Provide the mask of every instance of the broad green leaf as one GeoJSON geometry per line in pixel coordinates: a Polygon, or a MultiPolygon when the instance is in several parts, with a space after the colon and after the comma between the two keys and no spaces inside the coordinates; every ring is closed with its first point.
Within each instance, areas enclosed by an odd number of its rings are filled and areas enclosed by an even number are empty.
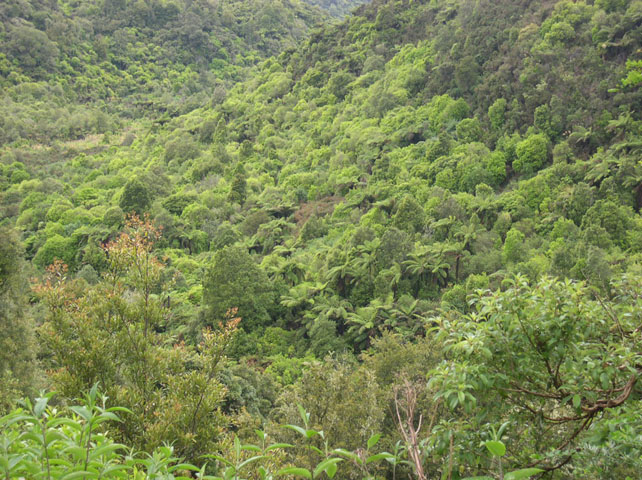
{"type": "Polygon", "coordinates": [[[41,417],[45,410],[48,403],[49,398],[47,397],[40,397],[42,398],[38,398],[34,407],[34,413],[36,417],[41,417]]]}
{"type": "Polygon", "coordinates": [[[313,437],[318,435],[322,437],[323,437],[323,432],[320,432],[312,429],[308,429],[305,433],[306,437],[309,439],[313,438],[313,437]]]}
{"type": "Polygon", "coordinates": [[[281,428],[287,428],[295,431],[301,434],[302,436],[307,437],[306,430],[303,428],[296,425],[291,425],[287,424],[289,425],[285,425],[281,428]]]}
{"type": "Polygon", "coordinates": [[[292,448],[294,447],[294,445],[286,443],[276,443],[268,446],[265,450],[266,452],[277,449],[292,448]]]}
{"type": "Polygon", "coordinates": [[[578,409],[580,407],[581,403],[581,399],[580,395],[576,395],[578,394],[574,395],[572,401],[574,408],[578,409]]]}
{"type": "Polygon", "coordinates": [[[126,413],[133,414],[133,411],[125,407],[121,407],[115,406],[117,407],[112,407],[107,409],[106,412],[122,412],[126,413]]]}
{"type": "Polygon", "coordinates": [[[297,407],[300,415],[305,425],[307,426],[308,418],[309,420],[309,415],[306,411],[302,405],[298,404],[297,403],[297,407]]]}
{"type": "Polygon", "coordinates": [[[85,407],[81,406],[74,406],[70,407],[70,411],[71,410],[79,416],[85,420],[88,421],[91,419],[92,415],[90,411],[85,407]]]}
{"type": "Polygon", "coordinates": [[[395,458],[395,456],[387,452],[381,452],[381,453],[370,456],[366,459],[366,464],[381,460],[387,460],[395,458]]]}
{"type": "Polygon", "coordinates": [[[89,397],[92,401],[96,399],[98,388],[98,382],[94,384],[90,390],[89,395],[89,397]]]}
{"type": "Polygon", "coordinates": [[[335,466],[344,459],[338,458],[328,458],[318,464],[315,469],[313,473],[313,477],[316,478],[324,472],[326,472],[331,466],[335,466]]]}
{"type": "Polygon", "coordinates": [[[107,412],[103,412],[100,416],[99,421],[113,421],[117,422],[121,420],[120,419],[115,413],[105,411],[107,412]]]}
{"type": "Polygon", "coordinates": [[[311,472],[305,468],[293,467],[288,467],[278,471],[276,475],[279,476],[284,476],[289,475],[301,477],[309,479],[313,479],[311,472]]]}
{"type": "Polygon", "coordinates": [[[362,460],[358,455],[353,452],[348,451],[344,449],[339,448],[334,450],[334,453],[345,457],[355,462],[360,465],[364,463],[362,460]]]}
{"type": "Polygon", "coordinates": [[[375,446],[378,442],[381,436],[381,434],[374,434],[369,438],[367,442],[367,446],[368,450],[369,450],[375,446]]]}
{"type": "Polygon", "coordinates": [[[125,450],[128,448],[124,445],[120,444],[113,443],[115,444],[106,444],[99,447],[94,448],[91,452],[92,456],[98,457],[105,454],[114,452],[120,449],[125,450]]]}
{"type": "Polygon", "coordinates": [[[242,450],[247,451],[261,452],[261,448],[255,445],[247,444],[246,445],[242,445],[242,450]]]}
{"type": "Polygon", "coordinates": [[[506,452],[506,448],[503,442],[499,441],[488,441],[484,443],[486,447],[493,456],[500,457],[504,456],[506,452]]]}
{"type": "Polygon", "coordinates": [[[191,464],[185,463],[181,463],[168,468],[168,471],[173,472],[177,470],[179,470],[200,471],[201,470],[197,467],[191,464]]]}
{"type": "Polygon", "coordinates": [[[64,449],[63,452],[68,455],[71,455],[72,458],[76,460],[80,460],[86,457],[86,450],[82,447],[77,445],[73,445],[69,447],[64,449]]]}
{"type": "Polygon", "coordinates": [[[334,478],[335,475],[337,471],[337,464],[332,464],[328,466],[328,467],[325,471],[327,475],[330,479],[334,478]]]}

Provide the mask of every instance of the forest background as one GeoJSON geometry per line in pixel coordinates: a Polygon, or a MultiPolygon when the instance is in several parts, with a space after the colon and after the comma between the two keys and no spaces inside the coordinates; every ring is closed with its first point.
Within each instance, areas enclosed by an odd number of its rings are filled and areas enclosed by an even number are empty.
{"type": "Polygon", "coordinates": [[[89,458],[63,443],[95,449],[105,478],[105,462],[125,468],[126,457],[108,457],[110,441],[160,456],[166,470],[179,457],[222,476],[230,458],[250,455],[257,428],[278,445],[246,465],[248,478],[268,478],[268,472],[347,478],[461,478],[473,475],[502,476],[502,468],[539,468],[543,478],[637,478],[642,467],[641,373],[642,133],[642,1],[638,0],[376,0],[372,2],[267,0],[9,0],[0,7],[0,411],[13,412],[1,421],[0,467],[7,478],[54,478],[48,456],[55,451],[70,476],[69,461],[88,479],[89,458]],[[40,390],[57,392],[16,411],[20,397],[37,397],[40,390]],[[382,453],[367,469],[364,453],[376,447],[382,453]],[[41,434],[44,449],[27,445],[41,434]]]}

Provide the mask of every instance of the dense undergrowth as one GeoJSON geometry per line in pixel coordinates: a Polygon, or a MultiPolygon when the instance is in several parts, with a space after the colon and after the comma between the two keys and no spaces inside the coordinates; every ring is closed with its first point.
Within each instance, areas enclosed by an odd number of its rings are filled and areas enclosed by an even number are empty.
{"type": "MultiPolygon", "coordinates": [[[[554,1],[373,1],[345,19],[310,31],[325,15],[299,2],[110,1],[100,2],[9,2],[0,7],[0,106],[1,324],[13,341],[0,340],[5,408],[39,386],[56,389],[61,406],[99,384],[112,405],[131,410],[113,430],[114,440],[150,452],[171,441],[176,455],[201,464],[201,454],[230,451],[233,433],[246,442],[259,427],[280,443],[294,441],[279,425],[298,422],[297,403],[309,410],[315,429],[332,435],[332,447],[354,452],[379,432],[384,451],[409,442],[395,413],[403,391],[417,394],[413,422],[422,414],[420,458],[427,478],[453,478],[498,471],[482,445],[505,439],[507,468],[540,467],[551,478],[635,478],[641,463],[640,415],[640,256],[642,252],[641,67],[642,2],[638,0],[554,1]],[[39,277],[28,295],[28,277],[39,277]]],[[[282,454],[277,470],[291,464],[314,471],[313,460],[298,450],[282,454]]],[[[310,2],[338,15],[359,2],[310,2]]],[[[375,475],[390,479],[393,463],[384,461],[375,475]]],[[[344,478],[362,478],[356,468],[344,478]]]]}

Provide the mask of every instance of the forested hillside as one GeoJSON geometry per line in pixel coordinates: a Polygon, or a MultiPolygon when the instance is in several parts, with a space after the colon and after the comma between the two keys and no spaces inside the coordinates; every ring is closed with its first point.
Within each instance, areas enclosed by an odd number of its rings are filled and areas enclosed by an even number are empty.
{"type": "Polygon", "coordinates": [[[53,140],[72,140],[121,130],[129,117],[156,118],[160,114],[176,115],[221,99],[229,86],[243,77],[243,67],[252,65],[261,59],[293,47],[304,38],[308,29],[322,20],[322,14],[297,1],[272,2],[266,1],[135,1],[117,0],[71,2],[11,0],[0,5],[0,78],[2,89],[0,140],[4,143],[26,140],[47,143],[53,140]]]}
{"type": "MultiPolygon", "coordinates": [[[[642,467],[642,304],[642,0],[378,0],[356,7],[359,2],[179,1],[38,2],[33,0],[0,5],[0,109],[0,306],[1,409],[10,410],[17,398],[45,387],[63,409],[97,386],[108,398],[105,407],[126,407],[104,437],[149,452],[171,442],[174,454],[202,467],[210,453],[204,472],[233,477],[251,451],[260,456],[244,465],[246,478],[300,477],[455,479],[484,474],[488,478],[637,478],[642,467]],[[259,427],[262,445],[245,449],[233,440],[252,442],[259,427]],[[355,7],[343,21],[329,20],[355,7]],[[279,444],[269,449],[265,435],[279,444]]],[[[27,420],[6,420],[5,440],[19,435],[19,421],[36,428],[41,415],[58,422],[42,400],[27,420]]],[[[81,423],[101,409],[95,389],[83,406],[67,411],[81,423]]],[[[56,452],[74,451],[76,438],[68,433],[56,452]]],[[[22,458],[12,442],[2,458],[22,458]]],[[[155,460],[171,464],[168,451],[156,450],[155,460]]],[[[32,468],[25,456],[14,470],[32,468]]],[[[127,459],[108,460],[132,468],[127,459]]]]}
{"type": "Polygon", "coordinates": [[[365,0],[305,0],[308,4],[316,6],[333,17],[339,18],[343,18],[357,6],[361,4],[366,3],[365,0]]]}

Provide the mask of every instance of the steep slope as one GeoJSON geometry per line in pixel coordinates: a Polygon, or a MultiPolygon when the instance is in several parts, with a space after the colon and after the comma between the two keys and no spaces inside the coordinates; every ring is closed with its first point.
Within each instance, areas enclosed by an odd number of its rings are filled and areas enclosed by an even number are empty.
{"type": "Polygon", "coordinates": [[[317,7],[329,13],[333,17],[338,18],[342,18],[349,14],[353,9],[359,5],[367,2],[367,0],[304,0],[309,4],[317,7]]]}
{"type": "MultiPolygon", "coordinates": [[[[603,298],[618,304],[628,319],[637,314],[626,302],[639,298],[618,278],[638,279],[642,257],[641,72],[642,0],[562,1],[380,1],[361,6],[343,22],[317,30],[301,45],[259,63],[248,78],[220,90],[204,75],[168,74],[143,111],[164,112],[129,124],[127,135],[108,135],[43,146],[20,134],[15,144],[4,147],[0,180],[2,217],[21,231],[29,259],[40,269],[60,257],[77,277],[92,285],[107,268],[102,245],[121,231],[127,212],[148,213],[163,233],[158,247],[166,259],[165,275],[173,280],[172,313],[161,330],[195,344],[203,327],[214,326],[231,311],[243,320],[230,355],[251,360],[226,372],[230,393],[228,409],[244,408],[279,418],[309,387],[311,402],[318,401],[313,381],[276,395],[259,393],[264,372],[272,372],[282,388],[297,381],[305,363],[338,352],[362,353],[372,363],[367,350],[379,341],[404,351],[419,338],[430,344],[434,331],[449,342],[448,325],[459,325],[462,335],[485,325],[487,312],[472,312],[469,300],[479,291],[496,290],[518,273],[535,282],[547,275],[586,281],[589,288],[542,280],[531,297],[521,278],[512,290],[528,296],[523,316],[537,313],[538,334],[567,332],[547,323],[556,297],[571,298],[563,306],[583,318],[611,318],[613,312],[599,310],[603,298]]],[[[420,374],[441,378],[434,406],[445,419],[432,439],[438,456],[453,458],[453,438],[466,439],[456,455],[474,465],[483,432],[472,432],[466,421],[479,407],[466,395],[484,388],[484,380],[469,385],[466,355],[474,353],[475,333],[439,353],[459,358],[458,383],[448,384],[453,363],[444,362],[420,374]]],[[[590,478],[620,478],[636,473],[634,432],[614,438],[620,419],[640,419],[630,412],[626,418],[603,416],[590,439],[572,436],[586,446],[582,465],[570,464],[562,474],[590,478]]],[[[511,440],[521,443],[514,462],[523,467],[540,456],[563,462],[573,424],[562,421],[550,430],[535,413],[522,426],[536,425],[528,436],[514,429],[511,440]],[[538,434],[545,430],[558,442],[548,446],[538,434]]],[[[581,412],[588,399],[599,408],[599,394],[619,392],[607,374],[623,375],[608,358],[585,367],[586,378],[604,368],[584,398],[556,384],[555,409],[581,412]]],[[[7,103],[50,98],[50,84],[21,82],[7,90],[7,103]]],[[[182,62],[217,64],[207,53],[182,48],[180,35],[162,44],[182,62]]],[[[492,390],[484,398],[499,426],[512,412],[501,411],[510,393],[492,390]]],[[[544,348],[558,341],[553,335],[532,344],[536,364],[544,348]]],[[[624,341],[636,343],[638,330],[621,332],[594,322],[624,341]]],[[[6,83],[30,67],[3,63],[6,83]]],[[[635,378],[639,355],[627,346],[628,371],[635,378]]],[[[133,116],[137,115],[137,95],[124,91],[133,116]]],[[[236,79],[236,70],[227,63],[219,79],[236,79]]],[[[514,352],[502,343],[502,358],[510,368],[514,352]]],[[[488,305],[512,304],[505,292],[488,305]]],[[[334,368],[319,367],[316,376],[327,379],[334,368]]],[[[433,344],[419,346],[422,355],[433,356],[433,344]]],[[[479,364],[492,371],[492,354],[479,364]]],[[[480,355],[494,344],[487,334],[480,355]]],[[[576,376],[572,388],[582,388],[583,376],[576,376]]],[[[640,401],[632,382],[627,394],[640,401]]],[[[368,384],[366,372],[354,384],[368,384]]],[[[399,374],[389,365],[388,376],[399,374]]],[[[381,397],[392,399],[390,388],[381,397]]]]}
{"type": "MultiPolygon", "coordinates": [[[[625,77],[635,78],[642,13],[640,1],[590,5],[579,2],[410,2],[368,4],[344,23],[317,31],[304,46],[263,63],[250,79],[233,87],[224,97],[213,97],[214,106],[139,127],[120,147],[88,143],[86,153],[65,164],[50,163],[30,168],[4,160],[4,211],[25,231],[28,250],[42,266],[54,257],[53,238],[78,269],[86,263],[83,252],[119,224],[110,205],[133,208],[122,189],[132,176],[138,176],[149,199],[139,210],[149,209],[164,229],[166,245],[206,257],[229,243],[237,243],[255,254],[266,272],[273,272],[274,296],[262,313],[296,327],[317,316],[305,304],[279,299],[286,292],[346,301],[348,313],[367,307],[375,300],[395,304],[403,298],[416,298],[424,312],[445,296],[454,305],[464,305],[466,278],[501,278],[507,271],[521,271],[533,276],[549,273],[589,279],[602,286],[613,272],[624,270],[641,248],[640,199],[639,133],[640,89],[625,77]],[[282,278],[284,268],[297,270],[295,277],[282,278]],[[411,268],[410,260],[425,263],[411,268]],[[31,174],[44,180],[27,181],[31,174]],[[74,192],[63,200],[62,191],[74,192]]],[[[17,148],[4,151],[7,159],[38,155],[17,148]]],[[[337,326],[338,332],[362,330],[344,317],[337,326]]],[[[357,345],[367,345],[369,338],[358,335],[357,345]]],[[[196,289],[197,274],[187,285],[196,289]]]]}
{"type": "Polygon", "coordinates": [[[48,142],[55,139],[76,139],[91,134],[118,130],[123,121],[120,117],[183,113],[221,97],[229,85],[241,78],[244,67],[294,46],[302,40],[310,27],[316,25],[324,18],[320,12],[296,1],[272,2],[260,0],[250,2],[232,1],[159,1],[139,2],[120,0],[77,2],[9,1],[0,5],[0,85],[2,89],[0,139],[4,143],[25,139],[48,142]]]}

